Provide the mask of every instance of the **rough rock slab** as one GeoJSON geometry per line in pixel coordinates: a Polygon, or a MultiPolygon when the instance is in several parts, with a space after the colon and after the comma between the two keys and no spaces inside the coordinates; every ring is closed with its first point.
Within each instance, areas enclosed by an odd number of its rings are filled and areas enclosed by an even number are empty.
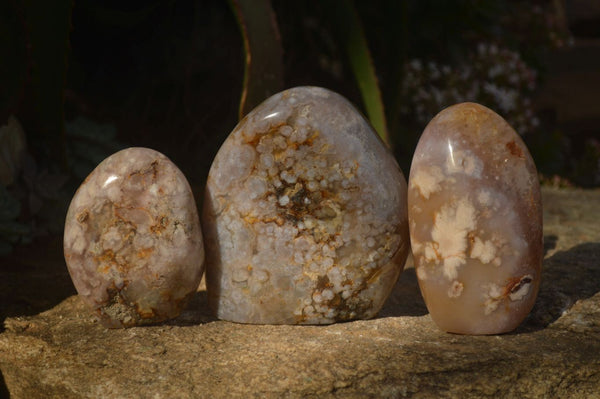
{"type": "Polygon", "coordinates": [[[377,319],[324,326],[274,326],[244,325],[216,320],[206,312],[206,292],[200,291],[189,309],[179,319],[164,325],[109,331],[93,320],[78,297],[71,296],[53,308],[36,316],[6,318],[4,332],[0,336],[0,367],[8,390],[13,398],[179,398],[218,397],[340,397],[531,398],[549,397],[576,398],[600,398],[600,191],[559,190],[543,189],[546,251],[541,290],[533,312],[515,333],[495,336],[464,336],[443,333],[436,328],[426,311],[418,290],[413,268],[405,270],[393,294],[377,319]]]}

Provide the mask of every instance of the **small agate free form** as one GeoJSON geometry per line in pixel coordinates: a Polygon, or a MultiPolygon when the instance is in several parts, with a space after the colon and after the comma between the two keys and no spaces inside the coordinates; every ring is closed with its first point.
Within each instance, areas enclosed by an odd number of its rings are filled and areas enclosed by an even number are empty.
{"type": "Polygon", "coordinates": [[[187,301],[196,291],[203,273],[204,250],[196,205],[189,185],[183,174],[167,157],[156,151],[145,148],[129,148],[112,155],[99,164],[81,185],[71,202],[66,219],[64,235],[64,253],[70,275],[79,294],[106,327],[116,328],[155,323],[178,316],[187,301]]]}
{"type": "Polygon", "coordinates": [[[519,325],[533,307],[540,283],[543,252],[542,209],[538,177],[534,163],[522,140],[505,120],[490,109],[476,103],[462,103],[443,110],[428,124],[418,144],[412,162],[409,181],[408,198],[410,235],[417,276],[423,297],[434,321],[444,331],[466,334],[493,334],[511,331],[519,325]]]}

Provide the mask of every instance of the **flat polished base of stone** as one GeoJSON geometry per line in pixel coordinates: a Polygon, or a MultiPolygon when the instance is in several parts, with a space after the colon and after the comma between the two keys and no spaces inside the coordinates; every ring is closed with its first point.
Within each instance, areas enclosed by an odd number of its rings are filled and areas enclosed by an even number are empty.
{"type": "Polygon", "coordinates": [[[420,297],[414,270],[408,263],[392,295],[377,318],[323,326],[280,326],[246,325],[216,320],[207,310],[206,291],[200,291],[189,308],[177,319],[163,325],[114,330],[105,329],[93,319],[78,296],[69,297],[53,308],[36,316],[7,318],[0,339],[0,367],[7,389],[14,398],[49,398],[148,397],[152,398],[239,397],[439,397],[460,398],[503,397],[536,398],[542,397],[585,398],[597,397],[600,384],[600,229],[600,191],[543,189],[545,254],[541,289],[533,312],[518,329],[511,334],[492,336],[467,336],[443,333],[432,322],[420,297]]]}

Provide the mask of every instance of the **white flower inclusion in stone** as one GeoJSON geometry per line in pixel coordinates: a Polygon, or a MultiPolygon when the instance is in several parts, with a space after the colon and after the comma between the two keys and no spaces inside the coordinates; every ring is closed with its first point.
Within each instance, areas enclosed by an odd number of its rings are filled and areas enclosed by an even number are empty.
{"type": "Polygon", "coordinates": [[[271,97],[245,117],[226,140],[215,158],[208,177],[203,215],[207,249],[207,287],[210,305],[219,318],[246,323],[324,324],[342,320],[373,317],[383,305],[402,269],[408,252],[408,232],[406,202],[406,182],[396,162],[366,121],[346,99],[331,91],[314,87],[301,87],[288,90],[271,97]]]}
{"type": "Polygon", "coordinates": [[[443,205],[440,209],[436,216],[431,234],[433,241],[425,244],[425,256],[427,260],[432,261],[442,262],[444,275],[451,280],[457,278],[457,270],[459,266],[465,264],[467,244],[467,234],[475,228],[475,210],[471,204],[467,199],[462,199],[456,203],[443,205]]]}
{"type": "Polygon", "coordinates": [[[436,116],[425,129],[414,154],[409,181],[408,200],[410,236],[417,278],[426,303],[434,321],[445,331],[470,334],[490,334],[511,331],[523,320],[532,307],[539,287],[542,255],[542,222],[541,199],[535,166],[525,146],[517,134],[498,114],[478,104],[462,103],[448,108],[436,116]]]}
{"type": "Polygon", "coordinates": [[[496,259],[496,254],[497,248],[491,240],[482,241],[479,237],[475,237],[473,243],[470,255],[472,258],[479,259],[482,263],[487,264],[496,259]]]}
{"type": "Polygon", "coordinates": [[[423,168],[416,172],[414,178],[410,181],[411,187],[417,188],[422,196],[426,199],[428,199],[430,195],[436,192],[441,188],[440,184],[445,177],[440,168],[436,166],[433,166],[429,168],[423,168]]]}

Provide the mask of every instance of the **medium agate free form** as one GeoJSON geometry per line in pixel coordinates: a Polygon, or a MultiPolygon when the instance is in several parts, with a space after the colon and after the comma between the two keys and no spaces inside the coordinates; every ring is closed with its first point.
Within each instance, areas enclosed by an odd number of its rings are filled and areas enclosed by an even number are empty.
{"type": "Polygon", "coordinates": [[[504,119],[486,107],[472,103],[462,103],[443,110],[427,126],[417,146],[410,171],[408,198],[410,234],[417,276],[423,297],[435,323],[444,331],[467,334],[491,334],[507,332],[516,328],[531,310],[539,288],[543,248],[541,199],[536,169],[529,152],[520,138],[504,119]]]}
{"type": "Polygon", "coordinates": [[[181,171],[164,155],[148,148],[130,148],[112,155],[99,164],[81,185],[71,202],[66,219],[64,238],[64,253],[70,275],[79,294],[94,311],[104,326],[113,328],[155,323],[178,316],[189,297],[196,292],[203,270],[204,250],[196,205],[188,183],[181,171]]]}
{"type": "Polygon", "coordinates": [[[219,318],[243,323],[296,324],[323,324],[343,320],[373,317],[381,307],[401,272],[408,252],[408,234],[405,180],[396,162],[368,123],[348,101],[336,93],[318,87],[298,87],[274,95],[246,116],[231,133],[216,156],[208,177],[203,215],[203,224],[207,248],[207,286],[209,303],[219,318]]]}

